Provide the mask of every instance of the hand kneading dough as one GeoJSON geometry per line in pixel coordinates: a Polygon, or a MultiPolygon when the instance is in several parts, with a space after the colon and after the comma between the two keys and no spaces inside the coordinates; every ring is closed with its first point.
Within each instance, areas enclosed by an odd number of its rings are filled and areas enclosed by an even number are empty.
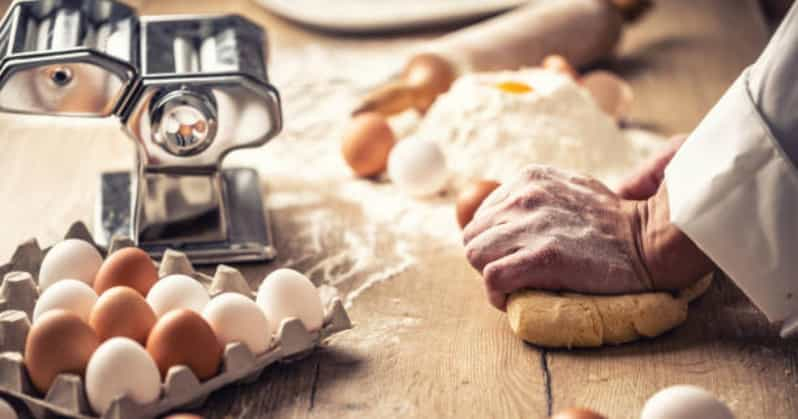
{"type": "Polygon", "coordinates": [[[642,337],[655,337],[683,323],[687,317],[688,303],[703,294],[712,282],[711,273],[675,296],[667,292],[654,292],[635,294],[603,296],[572,293],[558,293],[530,290],[519,291],[509,296],[507,310],[510,325],[515,334],[528,342],[545,347],[596,347],[606,344],[619,344],[636,340],[642,337]]]}

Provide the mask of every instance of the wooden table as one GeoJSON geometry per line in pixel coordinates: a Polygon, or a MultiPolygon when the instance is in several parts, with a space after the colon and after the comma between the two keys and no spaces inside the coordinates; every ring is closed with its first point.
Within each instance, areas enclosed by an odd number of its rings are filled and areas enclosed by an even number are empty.
{"type": "MultiPolygon", "coordinates": [[[[728,280],[717,282],[705,297],[693,304],[687,324],[658,339],[597,350],[542,350],[521,342],[509,330],[505,316],[487,306],[477,275],[465,262],[461,247],[429,253],[397,279],[369,288],[349,311],[358,327],[376,334],[378,345],[356,333],[346,333],[301,362],[271,367],[255,384],[232,386],[214,394],[198,412],[211,417],[508,417],[541,418],[569,406],[588,406],[613,418],[636,418],[647,397],[665,386],[681,383],[698,384],[721,396],[741,418],[798,418],[798,342],[781,340],[763,317],[728,280]],[[397,319],[412,327],[373,327],[375,319],[397,319]]],[[[755,1],[661,0],[651,14],[627,32],[617,58],[607,65],[633,83],[638,100],[631,118],[636,123],[667,134],[691,130],[746,65],[753,61],[770,34],[755,1]]],[[[16,243],[33,235],[51,243],[74,219],[90,219],[96,174],[107,167],[129,167],[133,154],[113,121],[84,122],[0,116],[0,121],[0,196],[4,202],[0,209],[0,255],[10,255],[16,243]]],[[[228,1],[198,0],[160,1],[134,1],[142,14],[235,11],[269,27],[275,55],[287,56],[309,42],[347,52],[368,52],[380,47],[380,41],[334,36],[307,31],[270,15],[247,0],[228,1]]],[[[291,257],[292,225],[277,221],[274,227],[283,260],[291,257]]],[[[245,266],[246,274],[259,278],[274,266],[245,266]]],[[[392,45],[417,42],[417,38],[386,38],[392,45]]],[[[343,249],[343,242],[328,244],[330,251],[343,249]]],[[[339,208],[341,218],[347,219],[346,207],[339,208]]]]}

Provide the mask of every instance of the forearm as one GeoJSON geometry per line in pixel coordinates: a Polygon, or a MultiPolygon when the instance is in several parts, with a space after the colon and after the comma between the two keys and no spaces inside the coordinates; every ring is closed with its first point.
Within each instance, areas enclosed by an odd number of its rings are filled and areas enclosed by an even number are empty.
{"type": "Polygon", "coordinates": [[[634,202],[635,222],[638,226],[636,237],[638,250],[650,276],[652,288],[672,290],[685,288],[713,269],[715,264],[697,247],[695,243],[670,221],[667,186],[663,183],[659,188],[656,194],[647,200],[634,202]]]}

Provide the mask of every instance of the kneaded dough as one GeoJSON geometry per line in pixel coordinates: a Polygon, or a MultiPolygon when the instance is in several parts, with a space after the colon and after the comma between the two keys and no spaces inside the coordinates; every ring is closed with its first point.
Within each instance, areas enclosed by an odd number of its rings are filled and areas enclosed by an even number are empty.
{"type": "Polygon", "coordinates": [[[524,290],[511,294],[508,299],[507,313],[512,330],[523,340],[543,347],[596,347],[607,344],[620,344],[646,337],[655,337],[683,323],[687,317],[688,303],[703,294],[711,284],[712,278],[711,273],[675,296],[667,292],[652,292],[636,294],[601,296],[572,293],[557,293],[533,290],[524,290]]]}

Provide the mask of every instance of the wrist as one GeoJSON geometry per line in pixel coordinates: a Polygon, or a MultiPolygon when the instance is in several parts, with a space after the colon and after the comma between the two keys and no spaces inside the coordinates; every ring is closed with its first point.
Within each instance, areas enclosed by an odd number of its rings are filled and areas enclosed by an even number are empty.
{"type": "Polygon", "coordinates": [[[713,262],[680,230],[670,222],[670,218],[667,186],[663,183],[655,195],[644,201],[639,201],[634,203],[637,222],[637,232],[634,236],[639,254],[653,289],[668,290],[682,289],[691,285],[714,268],[713,262]]]}

